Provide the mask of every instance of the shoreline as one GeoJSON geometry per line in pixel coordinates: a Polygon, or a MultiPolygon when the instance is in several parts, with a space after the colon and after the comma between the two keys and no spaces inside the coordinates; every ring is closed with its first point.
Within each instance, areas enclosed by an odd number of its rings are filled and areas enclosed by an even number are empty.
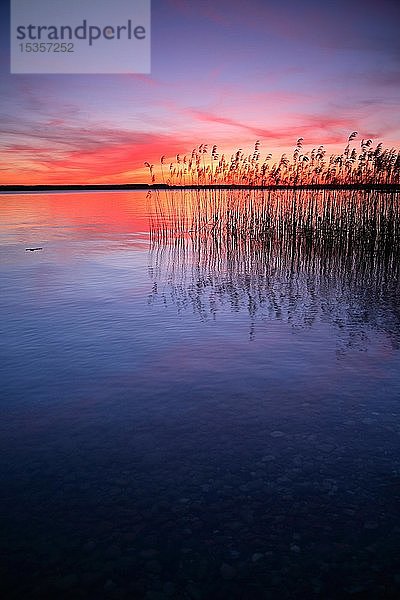
{"type": "Polygon", "coordinates": [[[179,190],[352,190],[375,191],[382,191],[393,192],[400,191],[400,183],[396,184],[362,184],[358,183],[350,184],[315,184],[293,185],[276,185],[256,186],[227,184],[205,185],[178,185],[156,184],[146,184],[91,184],[65,185],[61,184],[49,185],[4,185],[0,186],[0,194],[5,193],[18,193],[68,191],[126,191],[179,190]]]}

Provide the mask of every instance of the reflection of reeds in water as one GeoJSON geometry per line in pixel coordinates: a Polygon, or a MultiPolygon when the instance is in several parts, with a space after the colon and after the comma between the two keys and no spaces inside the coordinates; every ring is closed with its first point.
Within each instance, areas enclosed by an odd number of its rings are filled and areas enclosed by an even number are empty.
{"type": "Polygon", "coordinates": [[[175,304],[179,310],[191,309],[203,319],[216,318],[219,310],[246,311],[250,315],[252,332],[257,320],[269,318],[282,319],[296,326],[310,326],[317,317],[351,332],[352,340],[365,329],[375,328],[388,333],[396,344],[400,339],[400,310],[398,306],[398,295],[400,291],[400,195],[374,192],[334,191],[306,192],[302,191],[246,192],[215,191],[209,192],[169,192],[158,194],[150,200],[152,210],[152,276],[155,282],[150,302],[162,301],[175,304]]]}

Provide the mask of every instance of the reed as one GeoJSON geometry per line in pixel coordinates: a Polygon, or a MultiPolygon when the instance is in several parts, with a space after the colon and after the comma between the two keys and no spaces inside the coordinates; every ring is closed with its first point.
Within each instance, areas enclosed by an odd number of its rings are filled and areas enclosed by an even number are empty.
{"type": "Polygon", "coordinates": [[[380,244],[384,239],[391,243],[400,242],[400,192],[391,192],[330,189],[312,190],[301,189],[237,190],[214,189],[208,190],[197,189],[193,190],[171,190],[150,192],[152,199],[149,205],[152,238],[161,237],[165,238],[181,236],[202,238],[210,236],[225,240],[231,237],[260,240],[273,236],[310,237],[317,238],[321,236],[350,243],[357,239],[361,239],[370,244],[380,244]]]}
{"type": "MultiPolygon", "coordinates": [[[[176,161],[169,163],[169,174],[167,178],[164,171],[166,156],[160,158],[160,172],[162,182],[171,186],[240,185],[251,187],[284,185],[285,186],[370,184],[381,185],[395,185],[400,183],[400,150],[393,148],[384,149],[381,142],[374,147],[371,139],[360,141],[358,149],[354,144],[358,133],[353,131],[348,137],[347,142],[341,154],[326,156],[326,148],[322,145],[305,152],[303,145],[303,138],[298,139],[291,158],[285,153],[275,162],[271,164],[272,154],[268,152],[262,160],[260,148],[261,144],[260,139],[255,142],[254,150],[248,155],[240,148],[229,157],[219,154],[217,144],[213,145],[209,154],[207,144],[201,144],[194,148],[190,156],[177,154],[176,161]]],[[[145,166],[149,169],[151,182],[156,183],[155,166],[145,161],[145,166]]]]}
{"type": "Polygon", "coordinates": [[[270,318],[285,320],[294,327],[310,327],[318,315],[340,330],[344,319],[356,321],[357,327],[343,327],[349,337],[343,340],[343,351],[347,346],[361,345],[371,328],[387,333],[395,346],[400,347],[400,314],[398,308],[400,285],[400,193],[394,193],[327,190],[310,192],[303,190],[236,191],[214,190],[212,196],[201,189],[188,194],[176,190],[174,204],[183,203],[177,223],[171,226],[174,216],[165,212],[164,193],[154,194],[152,202],[158,209],[153,213],[150,261],[154,283],[148,302],[173,303],[179,311],[191,310],[203,320],[215,319],[228,306],[234,312],[249,313],[249,336],[254,338],[257,323],[270,318]],[[185,229],[184,223],[190,224],[190,230],[185,229]],[[157,221],[161,208],[162,220],[157,221]]]}

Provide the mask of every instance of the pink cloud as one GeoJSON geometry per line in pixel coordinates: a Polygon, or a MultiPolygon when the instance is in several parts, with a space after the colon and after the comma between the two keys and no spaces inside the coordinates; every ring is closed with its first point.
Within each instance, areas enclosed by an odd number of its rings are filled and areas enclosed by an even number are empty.
{"type": "Polygon", "coordinates": [[[345,141],[345,132],[350,132],[356,128],[357,123],[353,117],[348,117],[342,116],[336,117],[325,115],[314,116],[294,114],[285,116],[285,124],[278,124],[273,128],[266,128],[260,125],[250,124],[227,117],[220,116],[209,112],[191,109],[187,112],[194,118],[205,123],[225,125],[231,128],[240,129],[252,134],[256,138],[263,138],[276,141],[281,144],[290,146],[295,142],[298,137],[304,137],[308,143],[339,143],[345,141]],[[292,119],[293,124],[289,124],[292,119]]]}
{"type": "Polygon", "coordinates": [[[17,133],[15,136],[9,135],[6,143],[3,137],[2,166],[3,173],[9,173],[1,178],[3,183],[12,183],[26,177],[27,170],[31,173],[33,178],[44,183],[83,182],[95,182],[98,178],[105,179],[127,181],[127,172],[131,178],[134,171],[138,171],[143,182],[144,165],[145,161],[159,163],[162,155],[166,154],[177,155],[187,146],[187,141],[181,137],[159,134],[150,134],[132,131],[116,131],[111,129],[81,130],[61,126],[50,131],[38,131],[22,134],[16,126],[17,133]],[[12,175],[14,180],[9,180],[12,175]]]}

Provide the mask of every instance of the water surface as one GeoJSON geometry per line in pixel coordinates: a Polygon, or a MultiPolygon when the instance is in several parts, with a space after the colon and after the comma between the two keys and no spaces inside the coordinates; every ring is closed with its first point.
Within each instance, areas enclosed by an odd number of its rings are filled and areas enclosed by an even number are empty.
{"type": "Polygon", "coordinates": [[[394,208],[399,199],[353,197],[350,209],[328,208],[326,197],[303,198],[308,207],[295,219],[284,195],[262,200],[183,193],[147,196],[141,192],[8,195],[1,196],[1,423],[2,582],[6,598],[185,598],[397,598],[400,590],[398,505],[400,492],[399,424],[400,364],[399,249],[394,208]]]}

